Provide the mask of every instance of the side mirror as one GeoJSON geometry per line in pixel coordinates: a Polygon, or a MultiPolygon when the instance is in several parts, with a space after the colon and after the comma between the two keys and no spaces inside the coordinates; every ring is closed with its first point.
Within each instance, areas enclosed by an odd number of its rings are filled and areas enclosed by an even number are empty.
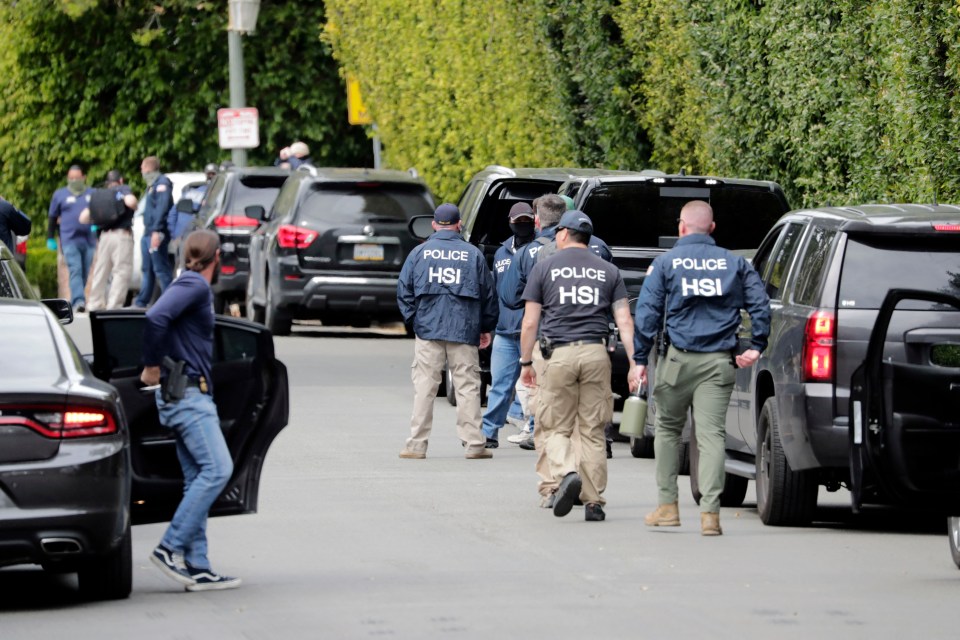
{"type": "Polygon", "coordinates": [[[264,207],[260,205],[250,205],[244,208],[244,212],[247,217],[254,219],[258,221],[263,221],[266,217],[266,212],[264,207]]]}
{"type": "Polygon", "coordinates": [[[432,228],[433,219],[433,215],[421,215],[412,217],[408,224],[408,228],[411,235],[418,239],[423,240],[429,237],[433,232],[433,226],[432,228]]]}
{"type": "Polygon", "coordinates": [[[191,214],[195,213],[194,208],[194,201],[189,198],[181,198],[176,205],[176,211],[179,213],[184,213],[191,214]]]}
{"type": "Polygon", "coordinates": [[[50,309],[58,319],[59,323],[64,325],[72,323],[74,319],[73,310],[69,301],[64,299],[43,299],[42,303],[50,309]]]}

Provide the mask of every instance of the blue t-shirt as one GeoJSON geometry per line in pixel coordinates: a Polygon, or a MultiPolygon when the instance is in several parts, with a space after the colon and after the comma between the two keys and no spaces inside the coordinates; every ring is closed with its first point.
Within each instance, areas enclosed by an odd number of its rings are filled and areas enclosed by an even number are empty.
{"type": "Polygon", "coordinates": [[[88,207],[92,189],[88,188],[79,196],[72,194],[66,186],[54,191],[49,210],[48,217],[52,220],[59,218],[60,239],[62,244],[81,244],[85,242],[91,246],[95,246],[96,238],[89,224],[80,224],[79,219],[80,213],[88,207]]]}

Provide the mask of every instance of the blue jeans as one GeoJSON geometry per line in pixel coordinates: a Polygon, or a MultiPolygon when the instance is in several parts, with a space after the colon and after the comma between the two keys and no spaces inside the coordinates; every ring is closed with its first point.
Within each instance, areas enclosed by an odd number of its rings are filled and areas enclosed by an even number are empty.
{"type": "Polygon", "coordinates": [[[233,462],[221,429],[216,407],[211,396],[201,393],[198,388],[188,386],[183,399],[167,403],[163,401],[159,390],[155,393],[161,424],[175,431],[177,452],[184,476],[184,495],[161,541],[164,547],[183,555],[187,564],[197,569],[211,569],[207,554],[206,526],[209,510],[229,481],[233,470],[233,462]]]}
{"type": "Polygon", "coordinates": [[[84,241],[76,243],[63,243],[62,250],[69,273],[69,285],[71,297],[71,305],[75,307],[80,304],[85,303],[84,291],[89,274],[95,248],[84,241]]]}
{"type": "Polygon", "coordinates": [[[487,409],[483,417],[482,430],[486,438],[497,439],[499,429],[503,427],[508,411],[514,416],[522,416],[522,411],[518,400],[514,398],[514,386],[519,377],[521,368],[519,364],[520,352],[520,342],[519,337],[494,334],[491,353],[491,385],[488,392],[487,409]]]}
{"type": "Polygon", "coordinates": [[[169,259],[168,250],[169,240],[166,236],[155,251],[150,251],[151,234],[145,231],[141,239],[142,273],[141,287],[134,304],[139,307],[147,307],[152,299],[155,281],[159,284],[160,291],[162,294],[172,280],[172,266],[169,259]]]}

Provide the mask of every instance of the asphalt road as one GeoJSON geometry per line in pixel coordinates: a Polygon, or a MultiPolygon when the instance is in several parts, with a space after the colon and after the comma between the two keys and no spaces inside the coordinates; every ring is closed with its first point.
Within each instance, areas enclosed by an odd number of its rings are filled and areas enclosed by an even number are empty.
{"type": "MultiPolygon", "coordinates": [[[[822,495],[817,525],[808,529],[763,527],[752,504],[722,511],[723,537],[701,538],[699,518],[684,477],[681,484],[681,528],[648,531],[641,519],[656,504],[652,461],[632,459],[626,444],[615,444],[609,467],[607,522],[586,523],[580,507],[561,520],[537,505],[532,453],[505,443],[492,460],[465,461],[454,427],[454,409],[438,398],[434,434],[426,460],[400,460],[397,455],[408,432],[412,388],[409,378],[413,342],[402,337],[298,328],[294,336],[277,339],[277,352],[291,373],[291,423],[272,446],[263,472],[258,515],[213,519],[209,530],[214,568],[244,578],[239,590],[190,594],[159,574],[146,558],[163,531],[160,525],[134,527],[134,591],[128,601],[84,604],[75,598],[75,580],[21,567],[0,569],[0,639],[89,639],[288,638],[954,638],[960,625],[960,573],[950,560],[943,519],[879,508],[855,519],[849,515],[845,494],[822,495]]],[[[85,318],[70,327],[83,351],[90,351],[85,318]]]]}

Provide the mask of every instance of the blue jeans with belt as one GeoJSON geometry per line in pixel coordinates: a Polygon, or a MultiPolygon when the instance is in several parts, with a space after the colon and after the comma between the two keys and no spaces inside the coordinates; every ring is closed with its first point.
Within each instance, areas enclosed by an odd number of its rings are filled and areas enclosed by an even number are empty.
{"type": "Polygon", "coordinates": [[[228,483],[233,470],[233,462],[221,429],[216,407],[211,396],[203,393],[196,387],[188,386],[181,401],[163,402],[160,390],[155,393],[161,424],[175,432],[177,453],[184,475],[184,495],[161,541],[163,546],[182,555],[190,568],[211,569],[207,554],[206,526],[209,510],[228,483]]]}

